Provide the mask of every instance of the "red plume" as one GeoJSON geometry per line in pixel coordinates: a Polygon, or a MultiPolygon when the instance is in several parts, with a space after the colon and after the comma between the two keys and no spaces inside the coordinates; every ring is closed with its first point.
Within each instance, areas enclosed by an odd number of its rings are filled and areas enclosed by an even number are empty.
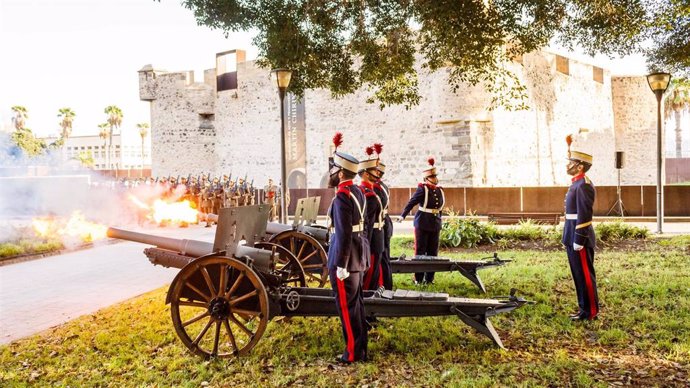
{"type": "Polygon", "coordinates": [[[368,148],[367,146],[365,150],[367,155],[370,156],[373,154],[374,150],[374,148],[370,146],[368,148]]]}
{"type": "Polygon", "coordinates": [[[569,148],[572,143],[573,139],[572,140],[572,135],[570,134],[568,134],[565,139],[568,146],[569,148]]]}
{"type": "Polygon", "coordinates": [[[428,163],[430,166],[434,166],[435,162],[435,160],[433,157],[428,159],[428,163]]]}
{"type": "Polygon", "coordinates": [[[337,149],[340,145],[342,145],[343,140],[343,136],[342,133],[338,132],[337,131],[333,138],[333,143],[335,146],[336,151],[337,149]]]}
{"type": "Polygon", "coordinates": [[[380,155],[382,151],[383,147],[384,146],[380,143],[375,143],[373,146],[374,149],[377,154],[380,155]]]}

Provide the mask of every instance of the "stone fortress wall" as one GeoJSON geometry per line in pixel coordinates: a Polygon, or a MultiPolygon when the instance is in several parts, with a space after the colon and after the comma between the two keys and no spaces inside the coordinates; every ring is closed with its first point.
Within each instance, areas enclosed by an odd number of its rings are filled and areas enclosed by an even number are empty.
{"type": "MultiPolygon", "coordinates": [[[[442,184],[447,187],[563,186],[570,182],[565,170],[566,134],[574,134],[573,148],[592,153],[595,165],[589,174],[597,185],[616,185],[615,151],[626,152],[626,164],[622,174],[623,184],[655,184],[656,100],[643,77],[611,77],[610,71],[543,51],[527,54],[508,65],[527,87],[530,109],[526,111],[487,110],[491,97],[480,87],[467,86],[453,93],[447,81],[447,71],[428,72],[419,68],[420,104],[408,110],[401,106],[379,109],[377,105],[364,102],[370,93],[364,89],[339,99],[333,99],[327,89],[307,90],[304,97],[306,130],[307,183],[309,188],[323,187],[328,157],[332,151],[331,139],[336,131],[343,132],[345,141],[341,149],[363,158],[365,147],[376,142],[384,143],[382,159],[387,165],[387,180],[392,187],[415,186],[429,156],[435,156],[442,184]]],[[[148,65],[139,71],[141,100],[151,101],[153,175],[199,173],[249,175],[262,187],[270,176],[278,183],[280,175],[280,109],[277,88],[270,78],[270,70],[258,68],[253,61],[242,61],[236,65],[237,89],[217,92],[215,69],[205,71],[203,83],[194,83],[193,72],[161,72],[148,65]]]]}

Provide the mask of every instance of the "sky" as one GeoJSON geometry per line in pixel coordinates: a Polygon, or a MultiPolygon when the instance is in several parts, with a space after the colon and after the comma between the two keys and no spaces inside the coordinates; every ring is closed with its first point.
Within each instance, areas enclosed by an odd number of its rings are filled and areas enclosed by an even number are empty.
{"type": "MultiPolygon", "coordinates": [[[[194,70],[196,80],[203,80],[203,70],[215,67],[215,53],[235,49],[247,50],[247,60],[256,59],[257,49],[251,45],[252,34],[246,33],[234,33],[226,39],[221,31],[197,25],[192,12],[182,6],[179,0],[32,0],[0,0],[0,129],[11,130],[12,106],[19,105],[26,107],[29,115],[27,126],[40,136],[58,135],[59,129],[57,114],[60,108],[69,107],[76,113],[72,135],[98,134],[98,124],[106,122],[105,106],[117,105],[124,111],[122,130],[135,129],[137,123],[149,122],[149,103],[139,100],[137,71],[147,64],[152,64],[154,68],[171,71],[194,70]]],[[[642,75],[647,72],[642,57],[611,60],[603,56],[591,58],[554,47],[555,52],[609,69],[613,75],[642,75]]]]}

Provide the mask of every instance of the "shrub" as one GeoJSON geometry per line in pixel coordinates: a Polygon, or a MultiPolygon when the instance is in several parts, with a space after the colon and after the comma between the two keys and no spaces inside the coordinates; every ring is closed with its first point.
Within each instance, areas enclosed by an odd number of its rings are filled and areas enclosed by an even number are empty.
{"type": "Polygon", "coordinates": [[[505,229],[500,232],[500,238],[509,240],[532,241],[543,239],[547,236],[544,228],[531,220],[523,220],[525,221],[520,221],[518,226],[505,229]]]}
{"type": "Polygon", "coordinates": [[[0,244],[0,257],[8,257],[20,255],[25,253],[25,250],[20,246],[16,244],[10,243],[3,243],[5,244],[0,244]]]}
{"type": "Polygon", "coordinates": [[[493,224],[480,222],[477,218],[472,217],[468,218],[449,218],[443,223],[440,235],[440,245],[443,247],[457,247],[461,246],[466,248],[470,248],[482,244],[493,244],[496,239],[498,232],[496,228],[493,224]]]}
{"type": "Polygon", "coordinates": [[[650,231],[645,227],[639,227],[625,223],[621,221],[616,221],[612,222],[606,222],[600,223],[595,226],[595,233],[598,239],[602,241],[613,241],[627,239],[644,239],[648,237],[650,231]]]}

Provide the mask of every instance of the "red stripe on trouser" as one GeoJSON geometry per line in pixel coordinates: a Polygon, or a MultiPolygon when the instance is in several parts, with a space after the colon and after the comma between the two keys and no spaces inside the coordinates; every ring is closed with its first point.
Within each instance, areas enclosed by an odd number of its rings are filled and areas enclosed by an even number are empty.
{"type": "Polygon", "coordinates": [[[352,330],[351,325],[348,308],[347,297],[345,290],[344,282],[339,279],[336,280],[340,299],[340,305],[343,318],[343,322],[345,325],[347,336],[347,342],[346,346],[348,353],[348,361],[354,361],[354,338],[352,330]]]}
{"type": "Polygon", "coordinates": [[[370,257],[370,266],[367,272],[363,281],[363,288],[365,289],[369,289],[374,270],[376,265],[375,258],[373,254],[371,254],[370,257]]]}
{"type": "Polygon", "coordinates": [[[381,265],[379,271],[378,287],[383,287],[383,265],[381,265]]]}
{"type": "Polygon", "coordinates": [[[583,269],[585,279],[588,292],[588,296],[590,305],[590,319],[597,315],[597,308],[596,310],[594,291],[592,281],[588,267],[586,247],[579,251],[580,253],[581,264],[583,269]]]}

